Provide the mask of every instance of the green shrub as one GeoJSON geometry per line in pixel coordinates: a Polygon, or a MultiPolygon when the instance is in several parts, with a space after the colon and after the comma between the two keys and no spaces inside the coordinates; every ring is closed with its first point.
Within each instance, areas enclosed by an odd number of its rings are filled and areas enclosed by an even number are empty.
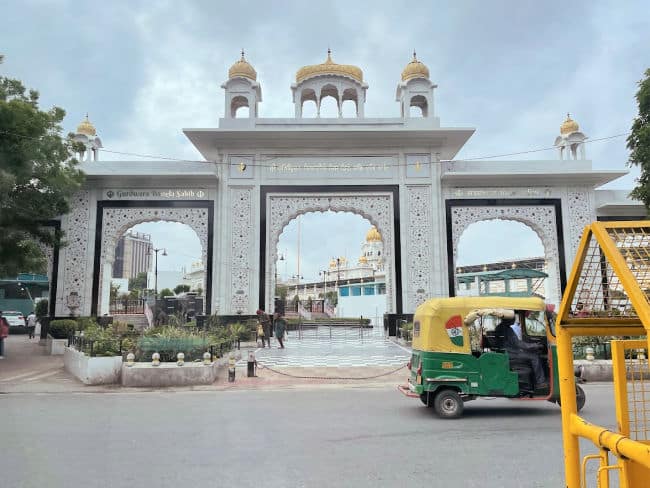
{"type": "Polygon", "coordinates": [[[95,324],[91,324],[85,329],[84,333],[83,352],[88,355],[109,357],[113,356],[117,356],[121,355],[120,344],[122,341],[122,349],[127,351],[129,345],[128,339],[123,339],[118,335],[114,334],[113,330],[110,327],[105,329],[95,324]]]}
{"type": "Polygon", "coordinates": [[[72,319],[61,319],[59,320],[54,320],[50,322],[48,331],[51,336],[56,339],[67,339],[70,335],[74,334],[74,332],[77,328],[77,322],[72,319]]]}
{"type": "Polygon", "coordinates": [[[85,330],[89,327],[93,326],[97,326],[96,318],[92,317],[80,317],[76,319],[77,325],[75,329],[76,330],[80,331],[85,330]]]}
{"type": "Polygon", "coordinates": [[[234,323],[229,326],[229,330],[231,337],[235,340],[240,340],[238,341],[247,340],[250,338],[251,332],[249,328],[245,325],[241,323],[234,323]]]}

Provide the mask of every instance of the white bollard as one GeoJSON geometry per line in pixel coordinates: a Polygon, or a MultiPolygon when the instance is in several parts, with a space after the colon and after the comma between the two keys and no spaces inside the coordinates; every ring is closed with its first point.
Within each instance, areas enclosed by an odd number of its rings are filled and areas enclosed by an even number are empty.
{"type": "Polygon", "coordinates": [[[135,357],[134,353],[128,353],[127,356],[126,361],[127,359],[126,364],[129,368],[130,367],[134,365],[134,361],[135,357]]]}
{"type": "Polygon", "coordinates": [[[183,366],[184,364],[184,353],[180,352],[177,355],[177,366],[183,366]]]}
{"type": "Polygon", "coordinates": [[[152,366],[159,366],[160,364],[160,354],[156,352],[152,354],[152,366]]]}
{"type": "Polygon", "coordinates": [[[203,355],[203,364],[205,365],[209,365],[212,363],[211,356],[210,352],[205,352],[203,355]]]}
{"type": "Polygon", "coordinates": [[[586,348],[585,349],[585,355],[586,360],[592,361],[595,359],[594,354],[594,350],[592,347],[588,347],[586,348]]]}

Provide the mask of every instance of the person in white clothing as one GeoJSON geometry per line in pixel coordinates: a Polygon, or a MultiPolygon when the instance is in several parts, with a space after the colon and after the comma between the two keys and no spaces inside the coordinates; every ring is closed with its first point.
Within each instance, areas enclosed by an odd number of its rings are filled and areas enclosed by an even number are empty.
{"type": "Polygon", "coordinates": [[[27,325],[29,336],[30,339],[34,338],[35,334],[36,320],[36,316],[34,312],[32,311],[27,317],[27,325]]]}

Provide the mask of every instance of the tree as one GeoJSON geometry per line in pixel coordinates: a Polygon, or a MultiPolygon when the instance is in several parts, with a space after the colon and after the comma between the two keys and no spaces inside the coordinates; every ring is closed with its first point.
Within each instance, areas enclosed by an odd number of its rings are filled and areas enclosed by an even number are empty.
{"type": "Polygon", "coordinates": [[[145,290],[147,287],[147,272],[140,272],[133,278],[129,279],[129,290],[145,290]]]}
{"type": "Polygon", "coordinates": [[[118,297],[120,286],[119,284],[110,283],[110,299],[111,301],[115,301],[118,297]]]}
{"type": "Polygon", "coordinates": [[[195,290],[198,296],[202,296],[203,295],[203,291],[202,287],[197,287],[195,290]]]}
{"type": "Polygon", "coordinates": [[[43,226],[43,222],[67,213],[70,209],[70,199],[83,182],[83,173],[77,168],[78,162],[72,157],[79,149],[78,143],[73,142],[71,135],[63,138],[61,125],[66,111],[56,106],[44,112],[38,108],[39,93],[33,90],[28,91],[19,80],[0,77],[0,276],[15,276],[21,272],[45,272],[45,258],[39,244],[53,246],[62,243],[62,232],[43,226]]]}
{"type": "Polygon", "coordinates": [[[190,291],[190,286],[186,284],[178,284],[173,290],[175,294],[185,293],[190,291]]]}
{"type": "Polygon", "coordinates": [[[335,291],[329,291],[325,293],[325,301],[330,303],[332,306],[336,307],[338,304],[338,293],[335,291]]]}
{"type": "Polygon", "coordinates": [[[167,288],[163,288],[159,293],[159,297],[162,298],[166,297],[167,296],[174,296],[174,292],[171,289],[167,288]]]}
{"type": "Polygon", "coordinates": [[[650,210],[650,69],[645,70],[645,78],[639,82],[639,88],[636,94],[636,98],[639,109],[639,113],[632,124],[631,133],[627,139],[627,147],[631,151],[628,162],[629,165],[636,165],[640,167],[641,172],[636,186],[631,193],[632,197],[641,201],[645,204],[646,209],[650,210]]]}

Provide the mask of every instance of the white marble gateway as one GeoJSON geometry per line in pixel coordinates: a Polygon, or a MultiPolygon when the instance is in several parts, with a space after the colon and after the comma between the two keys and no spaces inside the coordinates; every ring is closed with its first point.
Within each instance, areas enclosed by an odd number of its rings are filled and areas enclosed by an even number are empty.
{"type": "Polygon", "coordinates": [[[230,68],[224,88],[226,113],[216,128],[195,128],[182,130],[206,161],[100,161],[101,141],[87,117],[77,129],[77,138],[88,150],[79,155],[88,178],[84,187],[73,199],[72,211],[60,219],[68,244],[59,250],[55,315],[106,313],[114,244],[121,232],[140,222],[163,220],[183,222],[195,230],[203,247],[204,290],[209,293],[208,312],[224,314],[252,314],[259,306],[272,311],[278,239],[284,227],[300,214],[317,211],[352,211],[368,219],[382,235],[388,312],[411,312],[427,298],[452,293],[458,239],[469,225],[479,220],[502,219],[520,221],[535,231],[543,242],[549,275],[548,301],[558,303],[584,225],[599,217],[644,216],[643,205],[627,198],[625,191],[597,190],[602,185],[622,176],[626,172],[594,170],[585,153],[585,135],[568,115],[555,139],[559,159],[539,161],[461,161],[453,159],[474,133],[474,128],[443,126],[435,108],[434,89],[428,68],[414,56],[398,78],[396,95],[398,117],[365,118],[367,84],[360,67],[336,63],[329,52],[324,63],[299,68],[291,88],[296,117],[279,119],[259,118],[262,90],[253,67],[243,56],[230,68]],[[321,115],[322,100],[332,96],[338,111],[330,119],[321,115]],[[315,118],[302,117],[307,103],[315,107],[315,118]]]}

